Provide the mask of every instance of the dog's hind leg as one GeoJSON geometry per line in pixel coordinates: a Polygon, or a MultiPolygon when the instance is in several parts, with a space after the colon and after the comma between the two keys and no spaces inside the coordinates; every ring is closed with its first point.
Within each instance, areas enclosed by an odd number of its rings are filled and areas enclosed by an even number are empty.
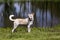
{"type": "Polygon", "coordinates": [[[18,25],[17,25],[15,22],[12,30],[12,34],[13,33],[15,29],[16,29],[18,25]]]}

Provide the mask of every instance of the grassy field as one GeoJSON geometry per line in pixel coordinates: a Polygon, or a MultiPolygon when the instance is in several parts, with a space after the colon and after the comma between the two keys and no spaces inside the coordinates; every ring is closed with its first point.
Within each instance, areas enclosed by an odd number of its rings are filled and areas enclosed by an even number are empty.
{"type": "Polygon", "coordinates": [[[6,28],[0,28],[0,40],[60,40],[60,26],[56,26],[52,28],[40,28],[36,27],[38,28],[34,27],[31,28],[31,32],[29,33],[27,32],[27,28],[25,27],[19,27],[15,30],[18,30],[14,33],[11,33],[11,29],[13,29],[8,27],[6,28]]]}

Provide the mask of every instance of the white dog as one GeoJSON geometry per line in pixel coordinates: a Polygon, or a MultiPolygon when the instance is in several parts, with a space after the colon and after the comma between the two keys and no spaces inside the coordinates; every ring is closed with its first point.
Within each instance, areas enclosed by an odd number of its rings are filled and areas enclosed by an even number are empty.
{"type": "Polygon", "coordinates": [[[15,16],[14,15],[10,15],[9,18],[10,20],[14,22],[14,26],[12,30],[12,34],[16,28],[17,28],[19,24],[26,24],[28,28],[28,32],[32,31],[31,30],[30,27],[33,23],[34,19],[34,13],[30,13],[32,14],[28,14],[28,18],[22,19],[17,18],[19,19],[13,19],[11,18],[15,16]]]}

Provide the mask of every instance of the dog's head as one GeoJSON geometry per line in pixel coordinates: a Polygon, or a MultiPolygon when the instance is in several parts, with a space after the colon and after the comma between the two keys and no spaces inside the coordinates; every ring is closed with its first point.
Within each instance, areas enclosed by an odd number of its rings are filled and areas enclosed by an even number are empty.
{"type": "Polygon", "coordinates": [[[31,20],[29,21],[34,20],[34,13],[30,13],[32,14],[28,14],[29,20],[31,20]]]}

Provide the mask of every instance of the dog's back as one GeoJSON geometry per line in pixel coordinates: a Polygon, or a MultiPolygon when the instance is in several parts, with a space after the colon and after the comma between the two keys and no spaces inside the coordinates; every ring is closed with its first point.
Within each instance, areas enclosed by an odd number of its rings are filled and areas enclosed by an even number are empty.
{"type": "Polygon", "coordinates": [[[28,22],[28,18],[24,18],[26,19],[16,19],[14,22],[21,24],[27,24],[28,22]]]}

